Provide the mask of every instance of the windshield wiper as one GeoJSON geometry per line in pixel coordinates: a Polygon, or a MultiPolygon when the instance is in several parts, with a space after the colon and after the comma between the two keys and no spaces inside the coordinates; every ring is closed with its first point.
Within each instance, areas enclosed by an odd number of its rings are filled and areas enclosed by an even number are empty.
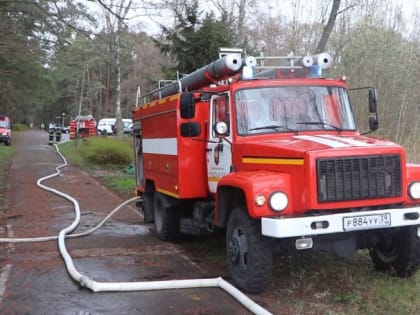
{"type": "Polygon", "coordinates": [[[322,121],[309,121],[307,122],[297,122],[296,124],[314,125],[318,125],[327,126],[332,128],[339,132],[342,132],[343,130],[343,129],[328,122],[322,121]]]}
{"type": "Polygon", "coordinates": [[[293,129],[283,125],[266,125],[264,126],[257,127],[253,128],[250,128],[248,131],[260,130],[265,129],[280,129],[278,128],[284,129],[288,131],[289,131],[293,132],[298,133],[298,130],[293,129]]]}

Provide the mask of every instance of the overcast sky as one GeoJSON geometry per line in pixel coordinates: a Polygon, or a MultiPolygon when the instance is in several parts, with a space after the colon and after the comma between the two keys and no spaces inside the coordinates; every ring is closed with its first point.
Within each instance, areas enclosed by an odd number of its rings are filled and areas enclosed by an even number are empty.
{"type": "MultiPolygon", "coordinates": [[[[256,2],[261,5],[260,10],[265,11],[272,16],[282,16],[287,20],[297,16],[299,22],[309,22],[320,21],[322,14],[322,8],[327,3],[331,6],[333,0],[266,0],[256,2]]],[[[130,26],[139,31],[143,31],[151,35],[157,35],[160,31],[160,24],[171,26],[174,22],[172,10],[161,10],[153,12],[147,12],[141,9],[136,10],[131,10],[130,16],[132,17],[128,22],[130,26]]],[[[414,27],[419,28],[420,26],[416,24],[416,20],[420,20],[420,0],[386,0],[386,3],[391,3],[396,7],[401,6],[406,23],[407,29],[404,31],[411,35],[414,27]]],[[[211,0],[202,0],[199,7],[207,12],[211,10],[217,12],[213,5],[211,0]]],[[[346,4],[353,2],[358,3],[371,3],[375,0],[342,0],[341,9],[346,4]]],[[[88,2],[90,9],[95,12],[98,12],[99,8],[97,4],[96,5],[88,2]]],[[[376,3],[381,4],[381,0],[377,0],[376,3]]],[[[134,7],[138,5],[134,0],[134,7]]],[[[329,6],[327,13],[331,10],[329,6]]],[[[104,3],[108,2],[105,0],[104,3]]]]}

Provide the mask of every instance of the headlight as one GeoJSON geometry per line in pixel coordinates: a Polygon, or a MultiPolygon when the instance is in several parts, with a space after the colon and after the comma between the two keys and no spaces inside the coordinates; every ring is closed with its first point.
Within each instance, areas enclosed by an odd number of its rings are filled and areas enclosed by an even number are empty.
{"type": "Polygon", "coordinates": [[[272,210],[277,211],[282,211],[287,207],[288,203],[288,199],[287,195],[282,192],[275,192],[270,196],[269,200],[269,204],[272,210]]]}
{"type": "Polygon", "coordinates": [[[218,135],[226,135],[227,131],[228,131],[228,127],[226,123],[227,122],[222,121],[218,121],[215,126],[215,130],[218,135]]]}
{"type": "Polygon", "coordinates": [[[408,191],[409,194],[412,199],[420,199],[420,182],[414,182],[410,184],[408,191]]]}

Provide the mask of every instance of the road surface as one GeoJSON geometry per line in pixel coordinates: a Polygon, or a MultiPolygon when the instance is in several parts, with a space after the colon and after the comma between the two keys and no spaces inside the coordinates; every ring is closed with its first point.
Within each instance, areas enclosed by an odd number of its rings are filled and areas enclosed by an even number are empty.
{"type": "MultiPolygon", "coordinates": [[[[94,293],[81,286],[70,278],[58,249],[57,241],[33,243],[0,243],[0,314],[7,314],[202,314],[252,314],[225,292],[219,288],[163,290],[155,291],[94,293]]],[[[179,244],[161,242],[153,235],[152,226],[142,224],[142,217],[133,205],[125,207],[102,228],[90,236],[67,240],[66,244],[78,270],[97,281],[111,282],[116,281],[122,282],[181,279],[210,278],[227,275],[225,268],[206,262],[206,257],[194,257],[179,244]]],[[[56,167],[62,163],[53,146],[48,145],[48,133],[36,130],[15,133],[14,143],[16,154],[11,166],[9,183],[6,195],[6,213],[0,217],[0,237],[33,237],[58,235],[59,231],[73,222],[75,214],[72,204],[68,201],[36,186],[37,179],[54,173],[56,167]]],[[[83,231],[93,226],[124,200],[78,168],[71,165],[62,169],[60,176],[47,180],[44,184],[69,194],[79,201],[81,209],[81,222],[76,232],[83,231]]]]}

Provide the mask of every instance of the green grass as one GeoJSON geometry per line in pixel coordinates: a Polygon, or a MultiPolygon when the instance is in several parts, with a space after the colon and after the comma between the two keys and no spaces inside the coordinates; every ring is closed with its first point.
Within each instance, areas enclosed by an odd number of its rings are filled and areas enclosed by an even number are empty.
{"type": "Polygon", "coordinates": [[[5,146],[1,144],[0,147],[0,213],[1,215],[4,211],[5,207],[4,201],[5,203],[4,197],[5,199],[5,190],[8,178],[9,168],[10,164],[15,153],[15,148],[12,146],[5,146]]]}
{"type": "Polygon", "coordinates": [[[121,174],[117,176],[115,174],[113,175],[104,176],[103,180],[105,185],[120,192],[127,194],[134,194],[135,186],[135,182],[134,175],[126,175],[128,174],[121,175],[121,174]]]}
{"type": "Polygon", "coordinates": [[[101,167],[112,168],[115,166],[126,166],[132,163],[134,153],[131,144],[126,137],[116,138],[118,137],[91,137],[89,138],[84,138],[60,144],[60,151],[74,163],[87,168],[94,167],[101,167]]]}
{"type": "Polygon", "coordinates": [[[133,158],[134,154],[131,137],[91,137],[63,143],[59,145],[59,149],[69,162],[79,166],[103,183],[104,185],[124,194],[133,194],[135,187],[135,178],[133,174],[129,174],[125,172],[125,168],[133,163],[133,158]]]}
{"type": "Polygon", "coordinates": [[[25,131],[29,129],[29,127],[27,125],[23,124],[22,124],[16,123],[18,124],[13,124],[12,130],[15,131],[25,131]]]}
{"type": "MultiPolygon", "coordinates": [[[[320,314],[343,315],[374,315],[379,314],[388,315],[403,315],[420,314],[420,270],[411,278],[403,279],[375,271],[367,251],[359,251],[349,258],[339,259],[322,252],[316,252],[308,250],[289,257],[276,256],[274,262],[273,282],[264,293],[250,296],[276,314],[291,314],[316,315],[320,314]]],[[[190,257],[195,257],[195,261],[206,260],[226,271],[227,266],[224,242],[224,235],[219,234],[200,237],[187,238],[182,241],[183,249],[187,251],[190,257]]]]}
{"type": "Polygon", "coordinates": [[[288,311],[293,314],[378,314],[420,314],[420,271],[410,278],[402,279],[375,271],[367,251],[359,251],[349,258],[345,259],[338,259],[324,253],[306,251],[292,258],[277,258],[275,262],[275,268],[272,285],[268,291],[270,295],[279,296],[278,307],[287,305],[288,311]]]}

